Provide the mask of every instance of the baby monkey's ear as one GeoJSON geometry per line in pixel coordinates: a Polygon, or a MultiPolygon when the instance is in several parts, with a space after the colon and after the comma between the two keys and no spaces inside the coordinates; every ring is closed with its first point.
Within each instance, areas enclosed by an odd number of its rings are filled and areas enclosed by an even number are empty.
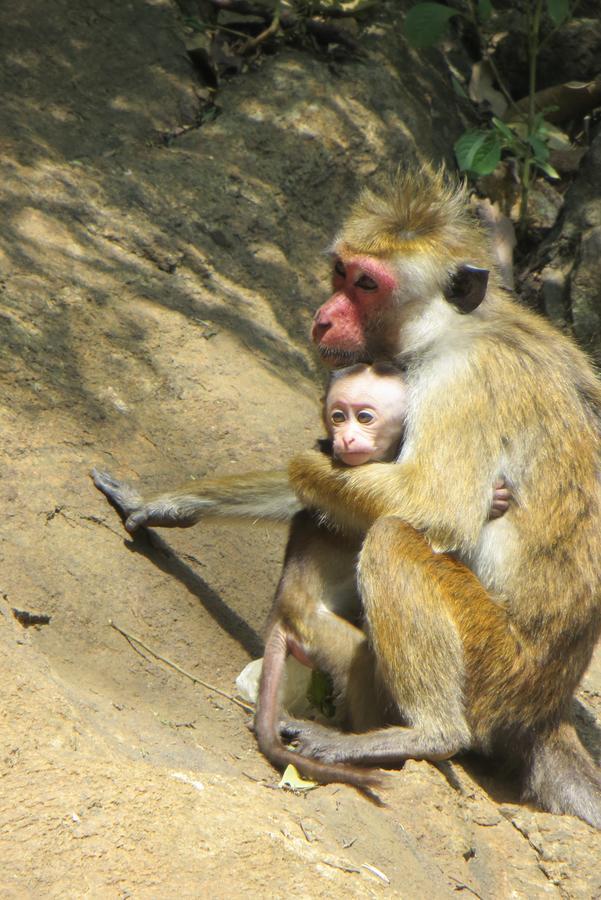
{"type": "Polygon", "coordinates": [[[485,298],[489,275],[489,270],[466,264],[460,266],[452,277],[448,288],[445,292],[445,297],[447,301],[456,307],[458,311],[465,314],[473,312],[485,298]]]}

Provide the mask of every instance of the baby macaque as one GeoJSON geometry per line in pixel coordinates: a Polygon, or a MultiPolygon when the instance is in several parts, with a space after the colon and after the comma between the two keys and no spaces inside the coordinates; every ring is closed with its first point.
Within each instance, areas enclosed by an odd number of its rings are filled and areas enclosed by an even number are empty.
{"type": "Polygon", "coordinates": [[[362,363],[332,373],[324,407],[324,422],[332,442],[332,453],[335,458],[349,466],[356,466],[371,461],[393,461],[398,455],[406,413],[407,387],[401,372],[392,365],[385,363],[377,363],[371,366],[362,363]]]}

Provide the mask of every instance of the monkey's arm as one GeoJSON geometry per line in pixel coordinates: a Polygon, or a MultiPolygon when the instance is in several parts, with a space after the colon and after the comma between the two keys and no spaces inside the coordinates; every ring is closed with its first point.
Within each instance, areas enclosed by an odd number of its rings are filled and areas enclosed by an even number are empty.
{"type": "MultiPolygon", "coordinates": [[[[430,377],[422,388],[417,380],[411,418],[406,429],[401,457],[394,463],[374,462],[361,466],[345,467],[323,455],[312,452],[302,453],[293,459],[289,469],[290,481],[302,505],[320,510],[336,525],[351,532],[366,531],[379,518],[393,516],[426,533],[430,542],[448,549],[471,551],[488,520],[493,500],[493,486],[502,473],[503,445],[497,428],[478,428],[475,435],[473,429],[457,425],[472,420],[475,408],[485,420],[495,421],[495,409],[486,387],[486,372],[480,372],[460,358],[453,366],[447,366],[440,377],[430,377]]],[[[506,420],[503,424],[503,433],[511,436],[516,425],[506,420]]]]}
{"type": "Polygon", "coordinates": [[[142,526],[189,527],[205,517],[267,519],[286,522],[302,508],[290,486],[286,472],[264,472],[205,479],[189,482],[176,490],[145,497],[126,482],[115,479],[109,473],[92,470],[92,477],[97,488],[103,492],[124,518],[126,528],[131,534],[142,526]]]}
{"type": "Polygon", "coordinates": [[[345,524],[352,530],[365,532],[374,521],[384,515],[402,514],[407,498],[402,496],[403,485],[411,479],[408,464],[386,463],[372,463],[363,466],[347,467],[315,451],[306,451],[295,456],[289,465],[289,478],[298,498],[306,507],[318,509],[339,524],[345,524]]]}
{"type": "Polygon", "coordinates": [[[426,531],[433,540],[448,546],[471,545],[486,521],[490,508],[490,488],[488,498],[470,500],[470,491],[466,490],[462,501],[456,483],[450,483],[447,490],[446,480],[432,481],[430,468],[427,472],[419,464],[408,460],[395,463],[376,463],[355,467],[345,467],[319,453],[310,450],[295,457],[289,467],[290,482],[303,506],[318,509],[337,525],[353,533],[364,532],[378,519],[384,516],[397,516],[420,531],[426,531]]]}

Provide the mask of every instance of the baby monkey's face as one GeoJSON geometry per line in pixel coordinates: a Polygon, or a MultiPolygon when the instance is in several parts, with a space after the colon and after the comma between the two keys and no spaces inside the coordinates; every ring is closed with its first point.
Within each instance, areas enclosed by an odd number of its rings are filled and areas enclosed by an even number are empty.
{"type": "Polygon", "coordinates": [[[339,378],[329,388],[325,406],[325,420],[333,445],[334,456],[347,465],[354,466],[371,461],[393,461],[397,455],[405,418],[407,388],[400,375],[383,375],[368,370],[339,378]]]}

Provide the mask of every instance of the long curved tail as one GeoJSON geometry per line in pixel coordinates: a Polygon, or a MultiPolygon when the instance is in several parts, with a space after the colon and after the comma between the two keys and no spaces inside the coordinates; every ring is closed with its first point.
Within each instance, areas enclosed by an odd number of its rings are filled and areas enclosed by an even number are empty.
{"type": "Polygon", "coordinates": [[[382,779],[375,772],[343,764],[330,764],[298,754],[283,745],[280,734],[280,688],[283,680],[285,662],[288,654],[286,630],[281,624],[277,623],[271,628],[266,644],[254,726],[255,733],[260,750],[274,767],[283,768],[292,763],[303,776],[318,783],[324,784],[340,782],[352,785],[370,794],[372,789],[382,784],[382,779]]]}
{"type": "Polygon", "coordinates": [[[575,815],[601,831],[601,769],[590,759],[579,740],[572,723],[563,721],[553,731],[539,738],[533,749],[524,789],[524,798],[533,800],[549,812],[575,815]]]}

